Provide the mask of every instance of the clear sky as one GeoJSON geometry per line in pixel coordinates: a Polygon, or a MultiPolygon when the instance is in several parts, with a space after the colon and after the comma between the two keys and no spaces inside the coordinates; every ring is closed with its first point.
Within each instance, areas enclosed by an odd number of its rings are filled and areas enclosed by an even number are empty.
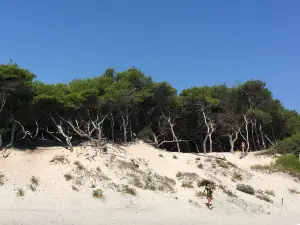
{"type": "Polygon", "coordinates": [[[61,0],[0,0],[0,63],[8,63],[10,59],[35,73],[40,81],[49,83],[68,82],[75,78],[91,77],[102,74],[108,66],[120,71],[134,66],[140,69],[147,75],[151,75],[155,81],[168,81],[180,91],[194,85],[208,85],[223,84],[232,85],[252,78],[266,81],[274,96],[282,101],[286,107],[300,112],[300,0],[205,0],[61,0]]]}

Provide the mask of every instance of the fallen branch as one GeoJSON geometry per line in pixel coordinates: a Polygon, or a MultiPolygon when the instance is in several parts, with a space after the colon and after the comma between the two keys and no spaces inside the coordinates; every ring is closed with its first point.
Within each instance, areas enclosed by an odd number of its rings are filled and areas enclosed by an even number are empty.
{"type": "Polygon", "coordinates": [[[173,143],[176,142],[174,143],[181,142],[188,142],[192,140],[179,140],[175,141],[177,140],[173,140],[171,141],[164,141],[158,144],[157,147],[158,147],[165,143],[173,143]]]}

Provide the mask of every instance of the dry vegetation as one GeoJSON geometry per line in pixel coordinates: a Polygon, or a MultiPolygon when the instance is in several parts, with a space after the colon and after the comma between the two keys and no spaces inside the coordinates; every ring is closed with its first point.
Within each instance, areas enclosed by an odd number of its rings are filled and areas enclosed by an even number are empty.
{"type": "Polygon", "coordinates": [[[224,161],[219,159],[216,159],[216,163],[221,167],[227,169],[229,169],[230,166],[224,161]]]}
{"type": "Polygon", "coordinates": [[[68,159],[63,155],[57,155],[51,160],[49,161],[52,163],[59,163],[63,164],[66,163],[70,163],[68,159]]]}
{"type": "Polygon", "coordinates": [[[0,173],[0,186],[3,186],[5,182],[5,175],[2,173],[0,173]]]}
{"type": "Polygon", "coordinates": [[[106,198],[104,196],[103,190],[101,189],[95,189],[97,190],[93,190],[93,195],[92,193],[93,197],[93,198],[100,199],[104,200],[102,199],[106,198]]]}
{"type": "Polygon", "coordinates": [[[300,194],[300,191],[296,190],[298,189],[293,188],[289,188],[288,190],[290,194],[300,194]]]}
{"type": "Polygon", "coordinates": [[[232,175],[232,181],[236,182],[237,181],[242,181],[243,179],[243,178],[242,174],[236,171],[234,171],[234,173],[232,175]]]}
{"type": "Polygon", "coordinates": [[[25,192],[22,188],[18,188],[16,195],[18,197],[24,197],[25,196],[25,192]]]}
{"type": "Polygon", "coordinates": [[[237,197],[237,195],[235,194],[224,185],[219,185],[218,187],[227,195],[230,197],[237,197]]]}

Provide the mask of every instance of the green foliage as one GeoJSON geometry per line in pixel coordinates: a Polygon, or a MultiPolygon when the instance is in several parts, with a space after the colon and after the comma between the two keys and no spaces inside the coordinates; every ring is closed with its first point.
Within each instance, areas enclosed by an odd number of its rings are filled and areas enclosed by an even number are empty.
{"type": "Polygon", "coordinates": [[[240,191],[248,194],[253,195],[255,194],[255,190],[252,186],[243,184],[238,184],[236,188],[236,189],[240,191]]]}
{"type": "Polygon", "coordinates": [[[285,155],[281,156],[276,160],[275,165],[277,168],[283,171],[290,172],[294,174],[300,174],[300,164],[299,160],[297,156],[293,154],[289,154],[291,155],[285,155]]]}
{"type": "Polygon", "coordinates": [[[286,154],[293,153],[300,154],[300,132],[298,133],[297,133],[288,138],[287,138],[280,142],[278,144],[276,147],[277,152],[282,154],[286,154]]]}

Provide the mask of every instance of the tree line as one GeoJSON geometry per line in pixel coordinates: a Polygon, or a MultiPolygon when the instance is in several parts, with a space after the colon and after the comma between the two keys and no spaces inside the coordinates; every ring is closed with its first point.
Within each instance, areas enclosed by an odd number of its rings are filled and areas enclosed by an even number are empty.
{"type": "Polygon", "coordinates": [[[0,146],[6,148],[19,145],[41,146],[47,144],[64,146],[72,150],[73,146],[88,142],[96,146],[106,141],[119,142],[131,142],[138,138],[154,145],[171,151],[188,152],[235,151],[243,140],[247,145],[247,150],[253,151],[276,146],[278,142],[300,132],[300,116],[296,111],[285,109],[279,100],[273,98],[271,91],[267,88],[265,82],[258,80],[250,80],[242,84],[231,87],[225,85],[207,86],[196,86],[185,89],[180,93],[167,82],[156,82],[136,68],[131,68],[122,72],[117,72],[109,67],[102,75],[92,78],[76,79],[67,84],[60,83],[54,84],[46,84],[37,80],[35,74],[12,63],[0,65],[0,146]]]}

